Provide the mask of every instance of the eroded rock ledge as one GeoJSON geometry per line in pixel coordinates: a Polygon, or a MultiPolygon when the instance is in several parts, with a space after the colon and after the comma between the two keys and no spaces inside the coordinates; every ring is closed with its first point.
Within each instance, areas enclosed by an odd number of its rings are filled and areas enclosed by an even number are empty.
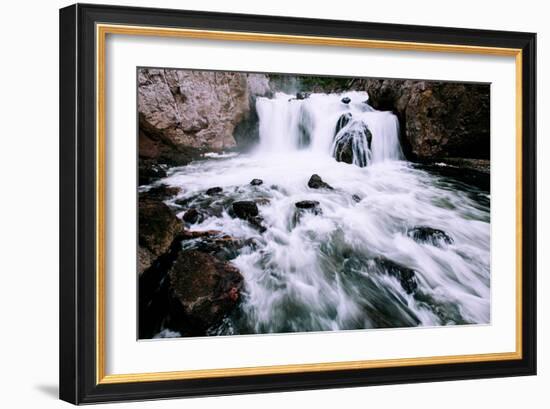
{"type": "MultiPolygon", "coordinates": [[[[237,125],[249,122],[245,127],[248,133],[257,121],[255,112],[254,97],[261,95],[267,95],[270,91],[267,76],[260,74],[145,68],[138,70],[138,98],[140,171],[151,173],[154,180],[155,173],[149,170],[158,164],[177,165],[185,165],[205,151],[225,150],[235,148],[237,144],[235,137],[237,125]]],[[[144,184],[150,180],[144,179],[144,184]]]]}
{"type": "Polygon", "coordinates": [[[431,81],[380,79],[364,79],[353,85],[365,90],[369,95],[369,104],[376,109],[393,111],[398,117],[400,121],[402,145],[408,158],[414,160],[432,160],[444,158],[490,159],[490,84],[472,84],[431,81]]]}

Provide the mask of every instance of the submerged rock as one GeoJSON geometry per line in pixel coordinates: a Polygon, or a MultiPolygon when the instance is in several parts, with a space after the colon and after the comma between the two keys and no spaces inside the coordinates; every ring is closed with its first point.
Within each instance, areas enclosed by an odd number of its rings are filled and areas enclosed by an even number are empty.
{"type": "Polygon", "coordinates": [[[350,164],[355,164],[361,167],[367,166],[369,159],[369,153],[371,148],[372,136],[371,132],[365,124],[356,122],[358,123],[353,124],[343,132],[338,134],[334,143],[334,150],[333,155],[338,162],[342,162],[350,164]]]}
{"type": "Polygon", "coordinates": [[[454,241],[447,233],[441,230],[432,228],[427,226],[417,226],[413,228],[408,230],[407,235],[416,241],[420,243],[425,243],[430,244],[434,246],[439,247],[446,244],[452,244],[454,241]]]}
{"type": "Polygon", "coordinates": [[[215,195],[223,192],[223,188],[219,187],[214,187],[207,189],[205,193],[208,195],[215,195]]]}
{"type": "Polygon", "coordinates": [[[350,112],[346,112],[340,116],[336,124],[334,136],[335,136],[351,121],[352,117],[352,113],[350,112]]]}
{"type": "Polygon", "coordinates": [[[341,99],[341,102],[345,104],[349,104],[351,101],[352,100],[348,97],[345,97],[341,99]]]}
{"type": "Polygon", "coordinates": [[[333,190],[333,187],[328,184],[322,180],[320,176],[316,174],[313,174],[309,180],[308,183],[308,187],[314,189],[326,189],[333,190]]]}
{"type": "Polygon", "coordinates": [[[250,182],[250,185],[254,186],[258,186],[263,184],[263,180],[255,178],[250,182]]]}
{"type": "Polygon", "coordinates": [[[358,194],[353,194],[352,197],[353,200],[358,203],[361,202],[362,199],[361,196],[357,195],[358,194]]]}
{"type": "MultiPolygon", "coordinates": [[[[218,323],[237,306],[243,284],[243,277],[236,267],[209,254],[194,250],[187,250],[180,252],[169,272],[170,288],[175,303],[183,313],[179,320],[186,331],[192,328],[196,331],[201,332],[218,323]]],[[[172,310],[178,311],[178,307],[172,310]]]]}
{"type": "Polygon", "coordinates": [[[384,272],[398,279],[402,287],[406,292],[407,294],[411,294],[415,292],[418,288],[418,284],[415,270],[409,268],[382,257],[375,258],[375,262],[380,269],[384,272]]]}
{"type": "Polygon", "coordinates": [[[181,221],[176,217],[166,204],[159,201],[141,197],[138,203],[139,208],[138,213],[138,272],[141,274],[152,265],[155,260],[169,249],[175,237],[182,229],[181,221]]]}

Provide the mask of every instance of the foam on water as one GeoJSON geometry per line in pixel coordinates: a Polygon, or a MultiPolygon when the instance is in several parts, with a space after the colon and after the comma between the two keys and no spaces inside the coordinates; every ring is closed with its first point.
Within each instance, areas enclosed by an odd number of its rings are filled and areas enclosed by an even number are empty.
{"type": "Polygon", "coordinates": [[[225,188],[221,200],[228,201],[264,198],[259,207],[267,231],[261,234],[243,220],[231,218],[226,211],[191,227],[196,230],[217,229],[238,238],[255,238],[256,249],[245,248],[233,262],[245,276],[245,287],[240,309],[212,333],[227,334],[355,329],[367,328],[489,323],[490,319],[490,243],[489,204],[476,200],[477,190],[416,168],[405,161],[400,147],[397,120],[391,113],[375,111],[365,103],[367,93],[348,93],[352,103],[346,105],[341,102],[343,95],[314,94],[304,100],[293,100],[289,95],[279,94],[273,99],[259,99],[257,105],[260,121],[260,144],[253,154],[195,162],[185,167],[173,169],[162,183],[182,187],[180,198],[196,198],[196,204],[200,205],[201,192],[213,186],[225,188]],[[364,122],[372,134],[368,167],[363,167],[335,161],[331,150],[335,135],[335,124],[344,112],[351,112],[355,120],[364,122]],[[414,293],[407,293],[398,278],[380,269],[379,259],[386,259],[415,271],[418,288],[414,293]],[[426,226],[446,232],[454,242],[439,247],[414,241],[407,233],[414,226],[426,226]],[[322,214],[302,212],[297,223],[295,202],[314,199],[320,203],[322,214]],[[306,184],[313,173],[319,175],[335,190],[311,189],[306,184]],[[263,185],[253,187],[248,184],[254,178],[263,179],[263,185]]]}

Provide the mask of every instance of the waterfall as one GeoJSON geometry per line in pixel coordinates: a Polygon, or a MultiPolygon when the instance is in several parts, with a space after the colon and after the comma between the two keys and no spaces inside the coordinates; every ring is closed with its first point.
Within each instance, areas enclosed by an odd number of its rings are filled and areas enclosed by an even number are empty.
{"type": "MultiPolygon", "coordinates": [[[[259,116],[260,140],[255,151],[228,155],[211,154],[182,167],[172,168],[159,183],[178,187],[179,194],[166,202],[186,224],[186,231],[199,232],[197,237],[183,242],[184,250],[194,249],[214,255],[238,268],[244,279],[239,305],[235,311],[208,329],[208,334],[224,335],[473,324],[491,323],[490,191],[459,178],[463,172],[444,173],[446,168],[431,168],[404,161],[399,139],[399,125],[395,114],[373,110],[364,91],[340,94],[313,94],[301,99],[280,92],[272,98],[258,98],[256,107],[259,116]],[[257,217],[243,219],[235,216],[234,203],[243,201],[257,209],[257,217]],[[201,215],[195,221],[185,220],[185,215],[192,208],[201,215]],[[315,187],[310,182],[314,175],[323,180],[323,185],[315,187]],[[212,232],[223,234],[223,239],[208,239],[212,232]]],[[[185,327],[172,326],[166,316],[157,312],[161,336],[186,336],[185,327]]],[[[167,302],[161,298],[158,305],[165,306],[167,302]]]]}
{"type": "Polygon", "coordinates": [[[361,167],[388,160],[403,160],[403,155],[399,141],[399,124],[396,116],[390,112],[377,111],[368,104],[368,94],[364,92],[350,92],[342,94],[314,94],[302,99],[283,93],[277,93],[274,98],[258,98],[256,104],[259,120],[260,145],[259,152],[289,152],[299,150],[307,150],[322,155],[329,155],[342,162],[352,163],[361,167]]]}

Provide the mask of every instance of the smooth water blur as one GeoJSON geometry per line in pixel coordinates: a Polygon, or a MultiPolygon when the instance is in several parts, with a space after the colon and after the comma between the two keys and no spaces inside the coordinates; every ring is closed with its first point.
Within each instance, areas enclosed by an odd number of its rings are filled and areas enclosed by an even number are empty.
{"type": "Polygon", "coordinates": [[[334,145],[339,136],[360,125],[366,125],[372,134],[373,138],[371,146],[367,146],[366,140],[360,142],[353,150],[369,150],[368,156],[375,163],[387,160],[399,160],[404,158],[399,141],[399,126],[397,117],[390,112],[380,111],[375,110],[367,104],[368,96],[367,92],[349,92],[342,94],[312,94],[309,98],[298,100],[287,94],[277,93],[273,99],[263,98],[258,98],[256,105],[260,122],[260,143],[257,152],[265,152],[269,154],[276,152],[287,152],[299,149],[305,149],[323,155],[328,153],[334,155],[334,145]],[[351,120],[346,126],[336,133],[336,123],[343,114],[350,114],[351,120]],[[342,102],[342,98],[349,98],[350,102],[346,104],[342,102]]]}
{"type": "MultiPolygon", "coordinates": [[[[210,330],[211,334],[239,334],[486,323],[490,323],[490,249],[489,194],[474,187],[418,168],[402,160],[394,115],[375,111],[363,102],[368,97],[363,93],[351,93],[352,101],[349,105],[341,104],[342,95],[314,95],[301,102],[279,94],[274,100],[260,99],[257,106],[260,118],[260,145],[254,153],[227,158],[211,158],[172,170],[162,183],[182,187],[182,192],[177,199],[187,199],[194,207],[219,205],[222,210],[191,228],[195,230],[220,230],[236,238],[254,238],[255,247],[244,247],[232,262],[245,277],[245,289],[239,309],[220,326],[210,330]],[[346,111],[365,122],[372,133],[371,162],[366,168],[339,162],[330,155],[337,119],[346,111]],[[267,231],[260,233],[243,220],[230,217],[226,210],[234,200],[256,200],[267,231]],[[428,226],[446,232],[454,242],[439,247],[414,241],[406,232],[416,226],[428,226]],[[408,293],[395,275],[387,274],[379,262],[383,258],[415,271],[418,289],[408,293]],[[319,201],[322,214],[303,212],[297,217],[295,203],[304,200],[319,201]],[[203,191],[214,186],[225,188],[217,203],[204,202],[203,191]],[[335,190],[310,189],[307,183],[312,174],[317,174],[335,190]],[[264,181],[259,187],[248,184],[254,177],[264,181]],[[309,143],[303,141],[303,127],[308,127],[309,143]]],[[[180,217],[186,208],[180,208],[180,217]]]]}

